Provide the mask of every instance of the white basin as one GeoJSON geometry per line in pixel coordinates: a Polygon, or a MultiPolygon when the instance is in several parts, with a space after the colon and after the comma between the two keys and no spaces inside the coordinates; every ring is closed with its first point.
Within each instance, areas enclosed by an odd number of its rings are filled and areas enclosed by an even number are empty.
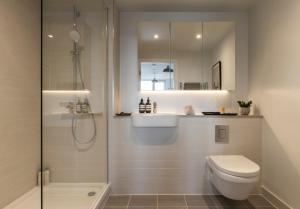
{"type": "Polygon", "coordinates": [[[143,114],[135,113],[131,115],[132,122],[134,127],[176,127],[178,122],[178,118],[176,114],[168,113],[159,113],[143,114]]]}

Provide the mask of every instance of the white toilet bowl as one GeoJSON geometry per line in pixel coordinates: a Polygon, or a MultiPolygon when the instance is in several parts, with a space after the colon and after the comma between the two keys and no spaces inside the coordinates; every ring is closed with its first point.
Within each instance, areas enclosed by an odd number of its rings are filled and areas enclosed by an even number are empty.
{"type": "Polygon", "coordinates": [[[242,200],[247,199],[250,193],[254,188],[256,184],[259,180],[260,171],[260,167],[255,163],[247,158],[241,155],[217,155],[213,156],[208,156],[207,161],[209,168],[209,176],[210,180],[219,192],[226,197],[236,200],[242,200]]]}

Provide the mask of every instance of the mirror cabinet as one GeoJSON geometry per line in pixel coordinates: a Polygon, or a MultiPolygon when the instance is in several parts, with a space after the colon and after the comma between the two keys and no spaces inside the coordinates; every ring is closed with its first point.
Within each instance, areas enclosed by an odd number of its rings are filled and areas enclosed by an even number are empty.
{"type": "Polygon", "coordinates": [[[190,22],[178,21],[176,22],[140,22],[138,25],[138,61],[140,84],[140,90],[145,91],[182,90],[234,90],[235,84],[235,26],[234,22],[218,21],[208,21],[190,22]]]}

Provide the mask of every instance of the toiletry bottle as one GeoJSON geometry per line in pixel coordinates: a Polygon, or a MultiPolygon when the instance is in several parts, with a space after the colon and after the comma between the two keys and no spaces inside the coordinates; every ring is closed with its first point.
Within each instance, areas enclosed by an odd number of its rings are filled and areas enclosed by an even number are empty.
{"type": "Polygon", "coordinates": [[[157,103],[155,102],[153,102],[153,113],[157,113],[157,103]]]}
{"type": "Polygon", "coordinates": [[[151,109],[152,109],[151,103],[149,97],[147,98],[146,109],[146,113],[151,113],[151,109]]]}
{"type": "Polygon", "coordinates": [[[84,101],[81,105],[82,113],[88,113],[89,111],[89,102],[87,98],[86,97],[84,101]]]}
{"type": "Polygon", "coordinates": [[[46,186],[49,185],[50,181],[50,170],[49,169],[45,169],[43,172],[43,183],[45,184],[42,184],[46,186]]]}
{"type": "Polygon", "coordinates": [[[78,98],[76,104],[76,113],[82,113],[82,108],[81,107],[82,103],[80,99],[81,98],[78,98]]]}
{"type": "Polygon", "coordinates": [[[139,105],[139,113],[145,113],[146,109],[143,99],[141,99],[139,105]]]}

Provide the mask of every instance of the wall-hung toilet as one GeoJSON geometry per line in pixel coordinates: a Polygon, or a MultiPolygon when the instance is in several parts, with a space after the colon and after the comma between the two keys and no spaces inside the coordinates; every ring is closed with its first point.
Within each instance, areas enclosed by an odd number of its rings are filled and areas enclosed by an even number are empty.
{"type": "Polygon", "coordinates": [[[214,156],[208,156],[207,161],[209,168],[209,176],[210,180],[219,192],[226,197],[236,200],[242,200],[247,199],[251,191],[252,191],[259,180],[260,172],[260,168],[257,164],[245,157],[241,155],[216,155],[214,156]]]}

